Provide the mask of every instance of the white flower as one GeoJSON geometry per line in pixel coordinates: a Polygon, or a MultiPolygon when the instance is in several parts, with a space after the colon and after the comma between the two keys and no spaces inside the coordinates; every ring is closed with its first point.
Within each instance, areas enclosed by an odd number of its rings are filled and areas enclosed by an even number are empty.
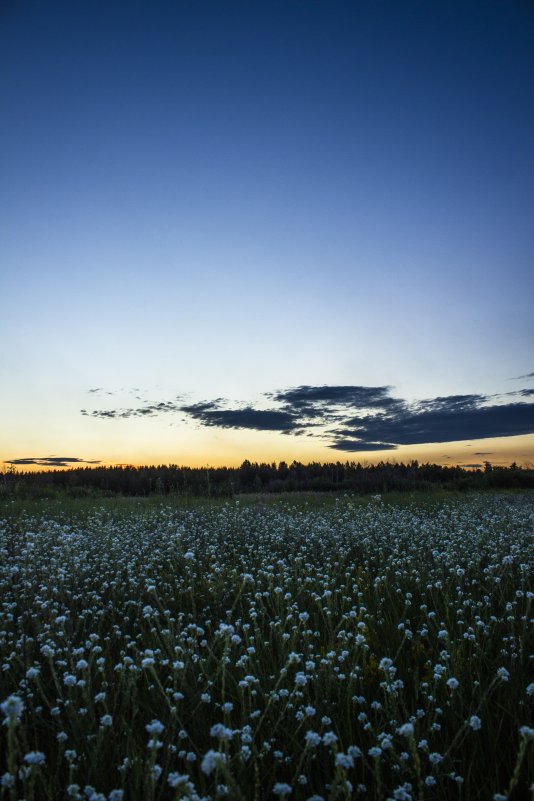
{"type": "Polygon", "coordinates": [[[534,728],[532,728],[526,725],[523,725],[519,730],[521,737],[526,738],[524,739],[530,740],[534,739],[534,728]]]}
{"type": "Polygon", "coordinates": [[[307,746],[314,747],[318,747],[321,742],[321,736],[319,733],[309,730],[305,736],[305,741],[307,746]]]}
{"type": "Polygon", "coordinates": [[[476,731],[481,729],[481,720],[478,716],[474,715],[472,715],[469,720],[469,724],[471,728],[472,729],[476,731]]]}
{"type": "Polygon", "coordinates": [[[25,705],[22,699],[16,695],[10,695],[5,701],[0,704],[0,708],[6,717],[4,723],[13,722],[19,722],[23,711],[24,711],[25,705]]]}
{"type": "Polygon", "coordinates": [[[159,735],[164,731],[164,726],[159,720],[155,719],[145,726],[146,731],[151,735],[159,735]]]}
{"type": "Polygon", "coordinates": [[[459,684],[459,681],[454,677],[452,677],[448,679],[446,683],[449,688],[454,690],[458,688],[459,684]]]}
{"type": "Polygon", "coordinates": [[[508,670],[504,667],[500,667],[497,671],[497,676],[503,681],[509,681],[510,674],[509,674],[508,670]]]}
{"type": "Polygon", "coordinates": [[[286,783],[279,782],[274,785],[272,790],[273,794],[282,797],[289,795],[292,791],[292,787],[286,783]]]}
{"type": "Polygon", "coordinates": [[[232,739],[234,732],[223,724],[219,723],[213,725],[210,730],[210,734],[211,736],[223,741],[228,741],[232,739]]]}
{"type": "Polygon", "coordinates": [[[111,715],[107,714],[103,715],[100,719],[101,726],[106,727],[111,727],[113,723],[113,719],[111,715]]]}
{"type": "Polygon", "coordinates": [[[168,774],[168,784],[173,788],[177,788],[182,787],[189,782],[189,776],[186,774],[180,774],[176,772],[173,772],[168,774]]]}
{"type": "Polygon", "coordinates": [[[40,669],[36,667],[30,667],[26,672],[26,678],[31,679],[38,677],[40,673],[40,669]]]}
{"type": "Polygon", "coordinates": [[[354,767],[354,761],[353,757],[349,754],[338,752],[335,757],[335,762],[336,766],[339,766],[345,769],[348,769],[354,767]]]}
{"type": "Polygon", "coordinates": [[[29,765],[43,765],[46,760],[44,753],[37,751],[33,751],[28,753],[24,756],[24,761],[29,765]]]}
{"type": "Polygon", "coordinates": [[[414,733],[414,727],[412,723],[404,723],[397,731],[399,735],[406,737],[411,737],[414,733]]]}
{"type": "Polygon", "coordinates": [[[209,776],[218,767],[226,763],[227,759],[226,754],[212,750],[209,750],[204,756],[201,763],[201,769],[204,774],[209,776]]]}
{"type": "Polygon", "coordinates": [[[333,731],[329,731],[324,734],[322,738],[322,741],[324,745],[331,745],[336,742],[337,742],[337,738],[338,739],[336,735],[333,731]]]}

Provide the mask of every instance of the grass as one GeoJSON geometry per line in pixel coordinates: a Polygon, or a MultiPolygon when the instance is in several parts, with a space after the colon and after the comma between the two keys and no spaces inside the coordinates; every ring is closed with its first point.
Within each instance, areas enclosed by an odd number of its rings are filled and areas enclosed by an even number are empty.
{"type": "Polygon", "coordinates": [[[98,800],[233,799],[418,799],[528,798],[532,775],[533,700],[531,623],[534,511],[533,494],[510,493],[459,495],[361,498],[314,495],[280,497],[246,496],[230,501],[162,498],[7,502],[0,512],[0,697],[5,725],[1,727],[2,794],[8,801],[69,798],[98,800]]]}

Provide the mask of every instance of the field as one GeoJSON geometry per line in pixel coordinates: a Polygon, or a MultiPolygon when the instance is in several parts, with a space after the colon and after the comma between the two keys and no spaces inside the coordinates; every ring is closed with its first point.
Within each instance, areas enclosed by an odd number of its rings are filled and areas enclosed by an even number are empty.
{"type": "Polygon", "coordinates": [[[533,794],[534,708],[532,606],[534,499],[532,494],[483,495],[408,501],[306,498],[196,503],[191,506],[155,501],[71,502],[25,506],[10,502],[0,510],[0,721],[1,798],[148,801],[180,798],[313,801],[341,799],[528,799],[533,794]]]}

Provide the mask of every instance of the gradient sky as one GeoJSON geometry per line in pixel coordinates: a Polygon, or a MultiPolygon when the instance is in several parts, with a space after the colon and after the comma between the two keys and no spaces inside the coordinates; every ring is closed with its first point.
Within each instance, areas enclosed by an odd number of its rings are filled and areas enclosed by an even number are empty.
{"type": "Polygon", "coordinates": [[[283,0],[248,0],[7,2],[0,8],[0,270],[0,427],[0,462],[56,457],[117,463],[239,464],[242,460],[419,459],[466,464],[534,461],[534,6],[520,0],[283,0]],[[302,414],[302,401],[287,392],[326,389],[302,414]]]}

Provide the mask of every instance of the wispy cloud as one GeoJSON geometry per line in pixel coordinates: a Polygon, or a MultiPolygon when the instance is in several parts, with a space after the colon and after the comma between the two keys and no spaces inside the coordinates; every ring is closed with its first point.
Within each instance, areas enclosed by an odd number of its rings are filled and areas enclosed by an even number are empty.
{"type": "Polygon", "coordinates": [[[151,403],[136,407],[105,410],[99,410],[87,411],[85,408],[80,410],[82,415],[87,416],[104,419],[126,419],[132,417],[152,417],[167,413],[175,413],[181,411],[181,405],[175,401],[161,401],[163,402],[151,403]]]}
{"type": "Polygon", "coordinates": [[[263,402],[256,404],[233,404],[224,398],[184,404],[183,397],[156,403],[146,403],[137,407],[89,411],[81,410],[84,415],[102,419],[122,419],[134,417],[154,417],[164,414],[178,414],[203,426],[277,432],[289,435],[306,435],[317,439],[332,449],[344,452],[387,451],[406,445],[472,440],[534,433],[534,403],[521,400],[534,396],[534,390],[522,389],[503,395],[472,394],[443,396],[409,402],[393,395],[390,386],[328,385],[318,386],[302,385],[297,387],[277,390],[264,394],[263,402]]]}
{"type": "Polygon", "coordinates": [[[534,372],[530,372],[532,373],[525,374],[520,376],[514,377],[509,380],[516,380],[533,379],[534,377],[534,372]]]}
{"type": "Polygon", "coordinates": [[[77,457],[69,457],[47,456],[45,457],[27,457],[5,460],[3,464],[9,464],[15,466],[25,466],[34,465],[48,467],[59,467],[72,466],[76,464],[100,464],[101,460],[87,460],[77,457]]]}

